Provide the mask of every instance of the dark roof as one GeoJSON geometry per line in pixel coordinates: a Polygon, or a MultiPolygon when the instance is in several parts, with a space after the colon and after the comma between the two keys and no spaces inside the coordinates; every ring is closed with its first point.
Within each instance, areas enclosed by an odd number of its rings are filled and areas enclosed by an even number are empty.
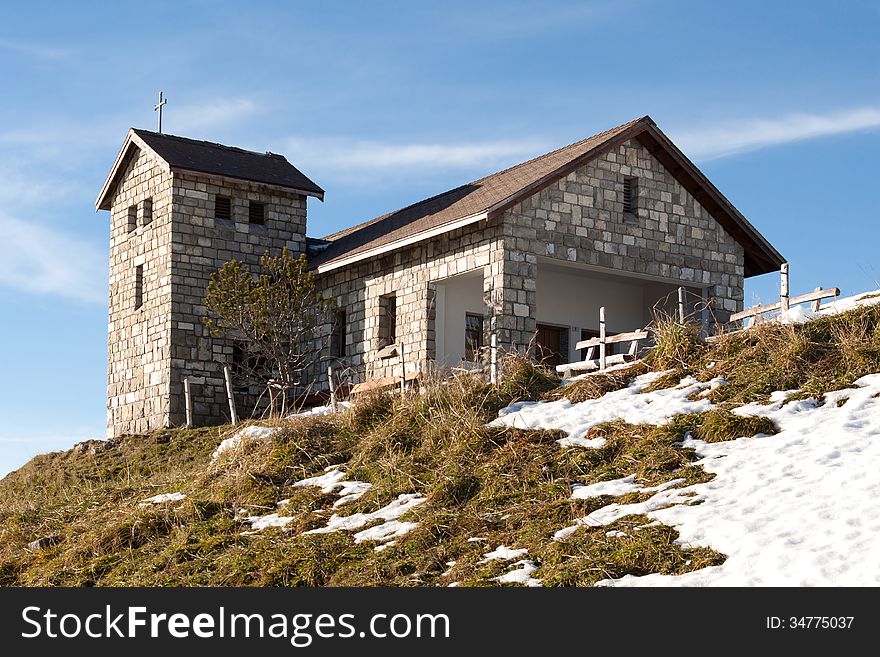
{"type": "Polygon", "coordinates": [[[210,142],[197,140],[138,129],[133,129],[134,133],[172,167],[202,173],[226,176],[232,178],[279,186],[313,194],[321,197],[325,191],[288,162],[284,156],[272,153],[259,153],[210,142]]]}
{"type": "Polygon", "coordinates": [[[637,138],[649,148],[680,181],[745,248],[746,276],[775,271],[783,261],[782,257],[663,134],[650,118],[646,116],[464,185],[404,208],[327,236],[323,239],[331,244],[310,258],[313,266],[327,265],[339,260],[366,253],[418,235],[484,212],[496,214],[532,195],[595,158],[629,139],[637,138]]]}

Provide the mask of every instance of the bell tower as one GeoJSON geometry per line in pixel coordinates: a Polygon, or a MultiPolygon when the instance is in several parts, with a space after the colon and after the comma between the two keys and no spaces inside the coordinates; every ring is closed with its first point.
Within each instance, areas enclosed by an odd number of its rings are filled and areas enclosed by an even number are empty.
{"type": "Polygon", "coordinates": [[[218,424],[229,421],[222,370],[233,358],[233,344],[210,336],[201,320],[205,316],[204,299],[210,275],[232,258],[256,266],[264,253],[279,253],[285,246],[294,254],[305,252],[307,197],[323,198],[324,191],[280,155],[247,150],[132,128],[128,134],[96,202],[96,209],[110,211],[110,283],[109,298],[107,436],[111,437],[184,424],[183,378],[190,379],[195,424],[218,424]]]}

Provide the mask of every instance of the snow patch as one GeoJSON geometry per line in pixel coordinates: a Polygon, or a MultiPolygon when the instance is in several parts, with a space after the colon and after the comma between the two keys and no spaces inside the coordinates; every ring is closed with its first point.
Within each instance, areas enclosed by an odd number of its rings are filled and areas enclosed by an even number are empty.
{"type": "Polygon", "coordinates": [[[144,507],[145,506],[161,504],[171,502],[175,502],[180,501],[186,498],[186,495],[179,492],[172,493],[159,494],[141,501],[138,506],[144,507]]]}
{"type": "Polygon", "coordinates": [[[383,520],[383,524],[358,532],[355,536],[355,542],[359,543],[368,540],[383,541],[402,536],[416,527],[418,523],[408,522],[399,522],[398,519],[413,508],[425,502],[427,498],[418,494],[400,494],[398,498],[382,508],[370,513],[358,513],[348,516],[341,516],[333,514],[325,527],[314,529],[304,533],[308,534],[327,533],[343,530],[353,531],[360,529],[368,524],[377,520],[383,520]]]}
{"type": "Polygon", "coordinates": [[[542,586],[542,580],[533,578],[532,575],[538,570],[538,566],[531,560],[520,560],[513,565],[519,567],[493,579],[502,584],[519,584],[530,587],[535,587],[542,586]]]}
{"type": "Polygon", "coordinates": [[[334,410],[331,405],[320,406],[288,415],[287,418],[295,418],[321,416],[329,415],[344,411],[346,409],[350,406],[350,402],[344,401],[339,401],[337,404],[337,410],[334,410]]]}
{"type": "Polygon", "coordinates": [[[511,560],[516,559],[527,554],[528,550],[525,548],[516,549],[510,548],[504,545],[502,545],[495,549],[483,555],[484,559],[482,559],[480,563],[485,563],[494,560],[511,560]]]}
{"type": "Polygon", "coordinates": [[[244,440],[254,440],[263,442],[267,442],[279,429],[275,427],[270,427],[255,425],[250,425],[240,430],[232,436],[223,440],[212,454],[212,461],[216,461],[222,455],[228,452],[235,450],[241,445],[244,440]]]}
{"type": "Polygon", "coordinates": [[[676,479],[653,487],[635,489],[640,492],[650,492],[659,491],[652,497],[642,502],[627,504],[613,503],[600,508],[585,516],[576,520],[575,524],[558,531],[554,535],[554,540],[563,540],[575,532],[578,527],[585,526],[599,527],[608,525],[628,515],[637,515],[646,514],[673,504],[693,503],[701,499],[689,489],[668,489],[685,481],[684,479],[676,479]]]}
{"type": "Polygon", "coordinates": [[[337,466],[330,466],[323,475],[304,479],[293,483],[293,487],[319,487],[324,494],[337,493],[341,497],[333,504],[334,508],[351,501],[358,499],[372,488],[372,484],[366,482],[345,480],[346,473],[337,466]]]}
{"type": "Polygon", "coordinates": [[[254,532],[273,527],[283,528],[292,521],[295,517],[283,516],[277,513],[272,513],[267,515],[257,516],[252,516],[245,518],[245,521],[251,524],[252,529],[254,532]]]}
{"type": "Polygon", "coordinates": [[[688,398],[723,381],[720,377],[704,383],[692,377],[685,377],[676,387],[644,393],[644,389],[665,373],[653,372],[635,378],[628,387],[608,393],[602,397],[574,404],[567,400],[515,403],[501,410],[498,417],[489,426],[506,426],[525,429],[558,429],[568,434],[557,442],[563,447],[578,446],[597,449],[606,442],[603,437],[588,439],[584,436],[593,427],[605,422],[620,420],[633,424],[665,424],[676,414],[701,412],[711,407],[710,401],[706,399],[693,400],[688,398]]]}
{"type": "Polygon", "coordinates": [[[643,493],[661,491],[686,481],[681,478],[676,479],[651,487],[644,487],[635,483],[635,474],[620,479],[605,481],[587,485],[573,484],[571,499],[587,499],[604,495],[619,496],[635,492],[643,493]]]}

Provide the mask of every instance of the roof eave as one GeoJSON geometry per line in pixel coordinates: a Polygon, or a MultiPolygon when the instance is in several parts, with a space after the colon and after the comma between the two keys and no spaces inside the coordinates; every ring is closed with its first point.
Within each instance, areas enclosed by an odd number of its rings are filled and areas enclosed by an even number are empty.
{"type": "Polygon", "coordinates": [[[650,125],[638,137],[642,143],[697,199],[710,214],[743,246],[745,263],[744,276],[748,277],[777,271],[786,259],[769,242],[668,137],[654,125],[650,125]]]}
{"type": "Polygon", "coordinates": [[[438,236],[450,231],[488,219],[488,212],[482,211],[456,220],[431,229],[407,236],[380,246],[347,256],[343,254],[324,262],[319,262],[312,266],[319,273],[325,273],[373,257],[438,236]]]}
{"type": "Polygon", "coordinates": [[[110,197],[114,191],[118,177],[122,172],[123,166],[127,163],[128,153],[132,147],[151,153],[166,170],[171,171],[168,163],[151,148],[136,134],[135,130],[130,128],[111,169],[106,178],[95,203],[96,211],[111,209],[110,197]]]}
{"type": "Polygon", "coordinates": [[[188,173],[215,178],[223,180],[248,183],[262,187],[267,187],[282,190],[316,198],[322,202],[324,199],[324,190],[318,188],[318,190],[310,190],[284,185],[257,181],[242,177],[238,177],[226,175],[178,166],[170,167],[170,171],[177,172],[188,173]]]}

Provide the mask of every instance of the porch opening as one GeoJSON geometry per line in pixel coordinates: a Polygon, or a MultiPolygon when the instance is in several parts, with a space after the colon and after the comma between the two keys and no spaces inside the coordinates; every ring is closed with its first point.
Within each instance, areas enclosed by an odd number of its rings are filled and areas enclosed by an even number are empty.
{"type": "Polygon", "coordinates": [[[481,269],[435,282],[435,314],[434,321],[435,335],[436,363],[443,367],[458,367],[464,363],[468,364],[480,362],[482,353],[487,344],[485,319],[486,313],[483,294],[483,270],[481,269]]]}
{"type": "MultiPolygon", "coordinates": [[[[582,360],[585,355],[576,349],[577,342],[599,336],[599,308],[605,306],[607,315],[607,335],[633,331],[646,327],[652,320],[655,306],[671,313],[675,312],[679,282],[668,282],[605,271],[597,271],[542,258],[538,266],[536,304],[536,354],[547,367],[582,360]]],[[[705,290],[692,284],[687,290],[688,305],[685,311],[702,319],[703,309],[699,301],[705,299],[705,290]]],[[[608,346],[607,355],[625,352],[629,346],[626,342],[608,346]]]]}

